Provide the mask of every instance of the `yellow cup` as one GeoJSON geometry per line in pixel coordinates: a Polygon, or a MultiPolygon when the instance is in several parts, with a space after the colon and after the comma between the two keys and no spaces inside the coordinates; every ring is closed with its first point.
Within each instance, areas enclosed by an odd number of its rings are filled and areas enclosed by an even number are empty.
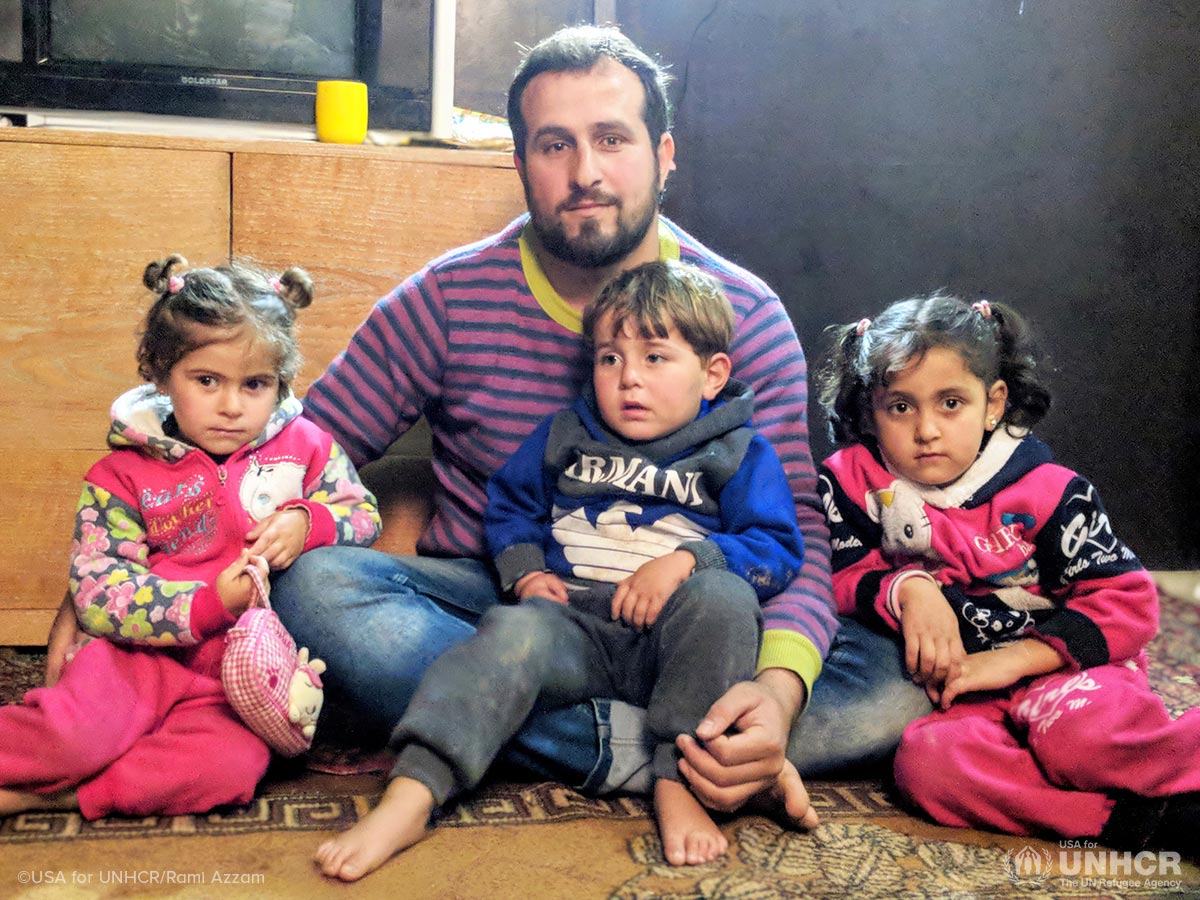
{"type": "Polygon", "coordinates": [[[363,82],[336,80],[326,80],[317,82],[316,89],[315,118],[318,141],[348,144],[359,144],[365,139],[368,121],[368,102],[367,87],[363,82]]]}

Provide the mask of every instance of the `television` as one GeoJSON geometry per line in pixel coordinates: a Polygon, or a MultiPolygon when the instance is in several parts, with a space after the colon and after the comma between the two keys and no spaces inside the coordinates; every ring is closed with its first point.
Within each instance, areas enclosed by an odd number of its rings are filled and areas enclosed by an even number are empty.
{"type": "Polygon", "coordinates": [[[370,128],[436,133],[452,107],[454,0],[0,0],[0,111],[102,110],[262,122],[313,124],[316,81],[326,79],[358,80],[368,84],[370,128]]]}

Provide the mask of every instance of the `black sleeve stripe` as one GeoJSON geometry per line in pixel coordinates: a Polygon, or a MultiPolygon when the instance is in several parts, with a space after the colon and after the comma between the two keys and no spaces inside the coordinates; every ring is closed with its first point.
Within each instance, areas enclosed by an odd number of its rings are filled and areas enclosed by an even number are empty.
{"type": "Polygon", "coordinates": [[[1035,625],[1036,632],[1047,637],[1054,637],[1063,641],[1068,651],[1081,668],[1088,668],[1109,663],[1110,657],[1107,642],[1101,630],[1090,618],[1079,612],[1068,609],[1060,609],[1047,619],[1035,625]]]}

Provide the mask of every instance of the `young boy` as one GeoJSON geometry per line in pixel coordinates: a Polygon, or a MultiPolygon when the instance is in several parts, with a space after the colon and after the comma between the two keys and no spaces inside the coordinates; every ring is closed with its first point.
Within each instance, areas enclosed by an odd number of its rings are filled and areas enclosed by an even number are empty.
{"type": "MultiPolygon", "coordinates": [[[[536,704],[566,704],[595,696],[616,697],[647,706],[647,728],[656,739],[654,804],[665,856],[673,865],[706,863],[726,852],[727,840],[678,775],[677,735],[693,732],[711,705],[733,685],[753,677],[763,622],[759,604],[782,590],[801,567],[802,542],[785,473],[769,443],[747,426],[753,407],[752,391],[730,377],[734,312],[716,281],[698,270],[670,260],[641,265],[612,280],[585,314],[582,328],[593,357],[593,384],[573,407],[545,420],[489,482],[485,529],[503,587],[518,603],[489,609],[472,638],[450,649],[431,665],[390,742],[398,757],[382,802],[360,824],[318,848],[316,859],[326,874],[353,881],[424,836],[432,811],[477,785],[505,742],[515,733],[536,704]]],[[[779,781],[785,804],[804,789],[789,763],[779,781]]]]}

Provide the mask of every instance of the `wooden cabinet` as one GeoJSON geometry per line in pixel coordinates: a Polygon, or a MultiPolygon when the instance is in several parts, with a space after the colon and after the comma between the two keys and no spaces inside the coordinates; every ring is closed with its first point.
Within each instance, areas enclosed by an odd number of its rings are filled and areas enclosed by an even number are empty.
{"type": "MultiPolygon", "coordinates": [[[[301,344],[306,362],[296,388],[300,393],[340,350],[377,299],[439,252],[494,232],[525,207],[509,154],[442,149],[346,147],[290,142],[254,142],[6,129],[0,130],[0,492],[0,645],[41,644],[64,592],[74,510],[84,471],[104,453],[109,406],[116,395],[138,382],[134,357],[139,323],[152,298],[139,281],[147,261],[177,251],[195,265],[215,264],[230,258],[251,258],[269,267],[304,266],[316,281],[317,300],[301,314],[301,344]]],[[[419,488],[409,484],[385,495],[385,550],[408,551],[422,514],[419,488]]],[[[420,461],[389,467],[422,477],[420,461]]]]}

